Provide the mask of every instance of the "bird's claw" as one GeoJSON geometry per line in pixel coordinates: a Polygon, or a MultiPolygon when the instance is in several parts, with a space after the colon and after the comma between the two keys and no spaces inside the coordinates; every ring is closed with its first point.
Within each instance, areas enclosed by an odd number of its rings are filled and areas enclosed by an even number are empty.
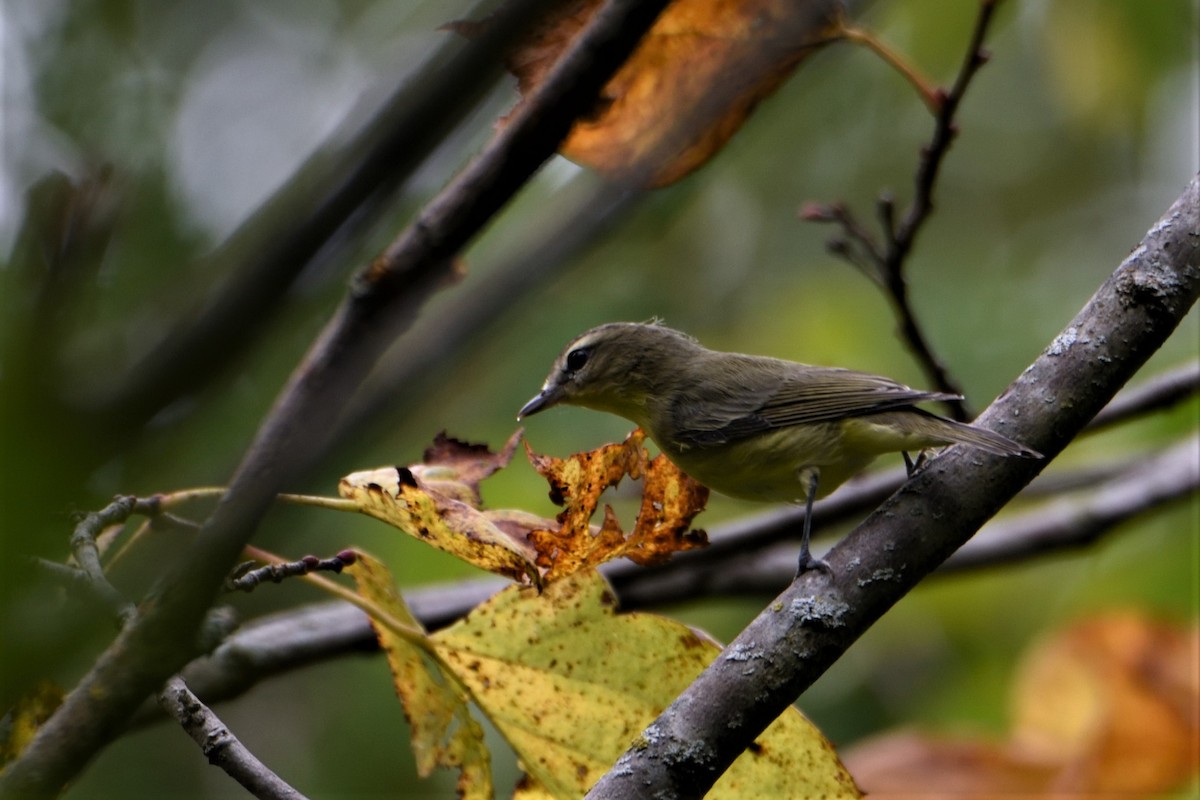
{"type": "Polygon", "coordinates": [[[812,556],[806,549],[799,556],[796,578],[800,577],[811,570],[815,570],[823,572],[832,579],[834,575],[832,568],[827,561],[812,556]]]}

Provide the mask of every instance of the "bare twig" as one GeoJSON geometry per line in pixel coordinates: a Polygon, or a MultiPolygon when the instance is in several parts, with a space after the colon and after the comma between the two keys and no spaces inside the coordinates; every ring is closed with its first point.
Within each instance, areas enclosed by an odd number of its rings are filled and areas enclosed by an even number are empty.
{"type": "Polygon", "coordinates": [[[158,505],[155,498],[140,499],[132,496],[118,496],[104,509],[84,515],[75,528],[70,543],[74,558],[81,574],[91,585],[90,590],[112,609],[123,625],[136,615],[135,605],[123,597],[111,584],[105,575],[96,541],[101,532],[109,526],[123,523],[136,513],[152,516],[158,512],[158,505]]]}
{"type": "Polygon", "coordinates": [[[279,583],[286,579],[324,571],[339,573],[347,566],[353,564],[357,559],[357,554],[352,550],[344,550],[332,557],[324,559],[311,555],[292,562],[274,563],[255,569],[253,560],[238,567],[226,582],[226,590],[250,592],[264,581],[279,583]]]}
{"type": "MultiPolygon", "coordinates": [[[[808,205],[801,212],[801,217],[812,221],[836,223],[842,230],[842,235],[829,241],[829,251],[846,259],[883,287],[898,319],[901,335],[933,386],[940,391],[962,396],[963,390],[933,349],[911,305],[904,269],[918,234],[934,209],[933,195],[940,168],[957,133],[955,116],[971,80],[988,58],[983,43],[1000,0],[982,0],[965,59],[951,89],[936,94],[934,130],[930,142],[923,147],[914,180],[914,197],[902,219],[896,224],[894,200],[888,193],[881,194],[876,206],[884,237],[881,246],[848,208],[841,204],[828,206],[808,205]]],[[[954,401],[947,404],[955,419],[966,420],[973,416],[963,401],[954,401]]]]}
{"type": "Polygon", "coordinates": [[[909,82],[932,113],[938,113],[942,100],[942,93],[937,90],[904,59],[895,51],[875,36],[865,30],[843,22],[839,32],[841,38],[869,49],[904,77],[909,82]]]}
{"type": "Polygon", "coordinates": [[[304,796],[272,771],[250,752],[210,709],[201,702],[180,677],[176,676],[169,679],[158,697],[159,705],[181,724],[183,728],[202,750],[210,764],[221,768],[250,793],[261,800],[304,800],[304,796]]]}
{"type": "Polygon", "coordinates": [[[344,395],[361,381],[386,345],[407,326],[426,298],[451,276],[454,256],[555,151],[577,117],[591,109],[598,92],[634,48],[667,0],[609,0],[545,79],[483,151],[354,282],[349,295],[285,387],[229,484],[229,489],[193,543],[163,577],[155,603],[126,628],[23,751],[0,775],[0,795],[48,795],[56,792],[125,726],[140,703],[194,655],[196,631],[219,586],[278,490],[328,451],[344,395]]]}
{"type": "MultiPolygon", "coordinates": [[[[826,555],[833,575],[814,570],[801,575],[729,644],[738,660],[718,658],[637,739],[638,745],[626,752],[589,793],[590,798],[610,798],[653,795],[686,798],[702,796],[740,753],[888,609],[960,547],[1040,470],[1045,462],[980,455],[968,448],[952,447],[943,452],[826,555]],[[748,657],[756,669],[744,669],[748,657]]],[[[1200,174],[1043,354],[981,415],[980,424],[1002,430],[1053,458],[1073,439],[1173,332],[1200,295],[1200,174]]]]}
{"type": "Polygon", "coordinates": [[[32,558],[31,563],[69,592],[89,602],[97,603],[108,611],[118,624],[123,624],[135,611],[134,606],[106,580],[97,580],[80,568],[42,558],[32,558]]]}

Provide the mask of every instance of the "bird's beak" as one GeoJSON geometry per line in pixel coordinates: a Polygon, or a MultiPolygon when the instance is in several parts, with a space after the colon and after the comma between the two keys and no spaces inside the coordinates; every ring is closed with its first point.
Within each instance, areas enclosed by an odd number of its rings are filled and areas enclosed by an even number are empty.
{"type": "Polygon", "coordinates": [[[563,393],[558,387],[548,384],[535,396],[524,405],[517,414],[518,421],[539,412],[556,404],[561,398],[563,393]]]}

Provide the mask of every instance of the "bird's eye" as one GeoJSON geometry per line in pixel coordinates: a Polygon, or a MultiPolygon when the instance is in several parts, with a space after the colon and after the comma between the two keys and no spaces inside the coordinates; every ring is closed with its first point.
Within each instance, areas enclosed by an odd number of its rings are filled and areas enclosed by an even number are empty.
{"type": "Polygon", "coordinates": [[[573,372],[577,372],[585,366],[588,360],[590,353],[586,348],[578,348],[568,353],[565,364],[568,371],[573,372]]]}

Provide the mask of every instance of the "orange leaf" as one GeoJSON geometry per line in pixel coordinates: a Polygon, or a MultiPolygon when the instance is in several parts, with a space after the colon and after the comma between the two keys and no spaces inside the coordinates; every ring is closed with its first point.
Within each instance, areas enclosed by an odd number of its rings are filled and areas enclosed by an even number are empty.
{"type": "Polygon", "coordinates": [[[701,530],[689,530],[692,519],[705,508],[709,492],[707,488],[681,471],[661,453],[647,466],[642,502],[633,533],[629,537],[624,555],[639,564],[648,565],[666,560],[673,552],[707,545],[707,535],[701,530]]]}
{"type": "Polygon", "coordinates": [[[1200,634],[1196,628],[1184,629],[1125,612],[1087,620],[1045,641],[1024,658],[1014,690],[1015,720],[1008,741],[991,741],[976,737],[942,738],[911,731],[887,734],[857,745],[844,758],[858,783],[876,800],[917,795],[926,798],[970,796],[974,800],[1015,796],[1091,798],[1115,796],[1157,796],[1180,787],[1200,770],[1196,709],[1200,701],[1200,681],[1195,660],[1200,634]]]}
{"type": "Polygon", "coordinates": [[[640,564],[663,561],[674,551],[707,545],[707,537],[700,531],[688,531],[692,519],[704,508],[709,491],[683,473],[662,455],[650,463],[644,445],[645,433],[637,428],[622,444],[611,444],[564,459],[534,454],[526,444],[527,455],[535,468],[551,484],[551,499],[565,508],[558,516],[559,530],[533,530],[528,539],[538,553],[537,566],[548,569],[544,580],[553,580],[625,555],[640,564]],[[627,538],[610,507],[605,507],[603,525],[594,533],[589,524],[604,490],[617,484],[626,476],[636,479],[645,475],[642,505],[633,531],[627,538]]]}
{"type": "MultiPolygon", "coordinates": [[[[783,82],[804,58],[838,34],[837,4],[819,0],[676,0],[667,7],[628,60],[604,88],[592,116],[579,120],[561,149],[562,154],[609,177],[658,186],[672,184],[707,162],[734,134],[757,105],[783,82]]],[[[518,79],[519,89],[526,97],[539,86],[556,61],[600,7],[603,0],[574,0],[559,3],[508,56],[508,67],[518,79]]],[[[468,36],[479,27],[472,23],[454,23],[448,26],[468,36]]]]}
{"type": "Polygon", "coordinates": [[[1015,689],[1015,743],[1058,754],[1066,764],[1059,786],[1068,791],[1102,793],[1154,793],[1173,789],[1200,769],[1200,752],[1195,747],[1199,733],[1196,710],[1200,705],[1200,678],[1194,661],[1200,637],[1195,627],[1190,631],[1125,612],[1088,620],[1038,646],[1024,661],[1015,689]]]}

